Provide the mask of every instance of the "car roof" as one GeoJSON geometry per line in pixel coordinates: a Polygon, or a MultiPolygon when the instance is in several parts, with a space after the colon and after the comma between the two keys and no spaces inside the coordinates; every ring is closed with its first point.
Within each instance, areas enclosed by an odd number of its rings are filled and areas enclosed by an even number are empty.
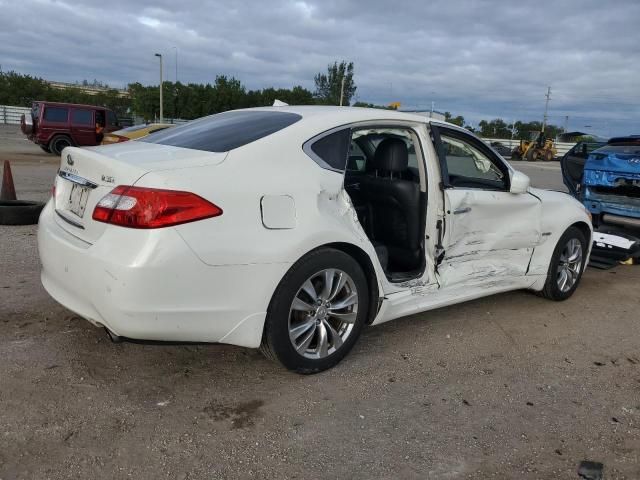
{"type": "Polygon", "coordinates": [[[640,135],[630,135],[628,136],[620,137],[616,137],[610,138],[607,142],[608,145],[636,145],[640,144],[640,135]]]}
{"type": "Polygon", "coordinates": [[[303,120],[312,120],[316,123],[325,123],[328,125],[338,125],[366,121],[407,121],[423,123],[434,123],[445,125],[449,127],[460,128],[456,125],[430,118],[423,115],[412,113],[386,109],[369,108],[345,106],[288,106],[264,107],[260,107],[245,109],[247,111],[268,111],[293,113],[301,116],[303,120]]]}
{"type": "Polygon", "coordinates": [[[71,107],[94,109],[111,110],[107,107],[93,105],[81,104],[67,103],[61,102],[39,101],[34,101],[33,103],[43,104],[48,106],[71,107]]]}

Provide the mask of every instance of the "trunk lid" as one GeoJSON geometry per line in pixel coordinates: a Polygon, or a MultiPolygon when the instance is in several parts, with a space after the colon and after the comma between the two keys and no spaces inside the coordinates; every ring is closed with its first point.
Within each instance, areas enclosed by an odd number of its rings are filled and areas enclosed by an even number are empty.
{"type": "Polygon", "coordinates": [[[624,175],[629,173],[629,177],[634,177],[640,175],[640,147],[635,148],[639,151],[629,153],[625,152],[611,151],[615,147],[609,147],[611,150],[607,150],[603,149],[592,154],[586,162],[585,169],[590,170],[595,170],[620,174],[624,175]]]}
{"type": "Polygon", "coordinates": [[[215,153],[162,145],[131,141],[126,143],[90,148],[68,147],[62,151],[60,169],[55,181],[54,205],[56,214],[56,222],[66,231],[92,245],[102,234],[106,228],[117,228],[92,219],[93,210],[100,199],[118,185],[134,185],[141,177],[150,172],[220,164],[228,153],[215,153]]]}

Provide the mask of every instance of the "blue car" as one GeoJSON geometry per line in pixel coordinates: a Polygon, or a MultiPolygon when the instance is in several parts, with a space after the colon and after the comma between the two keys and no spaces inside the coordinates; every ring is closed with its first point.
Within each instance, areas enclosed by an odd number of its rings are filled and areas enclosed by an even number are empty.
{"type": "Polygon", "coordinates": [[[562,158],[561,163],[564,182],[572,195],[581,201],[593,216],[594,226],[611,225],[632,229],[640,229],[640,135],[612,138],[605,144],[588,153],[589,144],[577,145],[579,151],[570,152],[562,158]],[[588,155],[583,155],[586,149],[588,155]]]}
{"type": "Polygon", "coordinates": [[[621,261],[640,258],[640,135],[612,138],[606,143],[579,143],[561,159],[561,164],[563,179],[570,193],[584,204],[591,213],[594,227],[594,242],[590,265],[602,268],[609,268],[621,261]]]}

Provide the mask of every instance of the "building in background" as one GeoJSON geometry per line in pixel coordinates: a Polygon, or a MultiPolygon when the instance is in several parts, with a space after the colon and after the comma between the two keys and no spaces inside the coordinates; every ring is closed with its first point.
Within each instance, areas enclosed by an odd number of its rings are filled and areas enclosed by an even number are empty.
{"type": "Polygon", "coordinates": [[[60,90],[72,89],[77,89],[81,91],[90,95],[95,95],[112,90],[118,90],[118,96],[122,98],[128,98],[130,95],[128,89],[121,89],[111,88],[107,86],[90,84],[78,83],[68,83],[62,82],[48,81],[49,85],[53,88],[60,90]]]}

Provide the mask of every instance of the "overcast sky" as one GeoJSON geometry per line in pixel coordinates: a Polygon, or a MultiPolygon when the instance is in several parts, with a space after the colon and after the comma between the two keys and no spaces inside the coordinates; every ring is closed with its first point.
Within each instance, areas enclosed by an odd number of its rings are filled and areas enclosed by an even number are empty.
{"type": "Polygon", "coordinates": [[[192,0],[114,0],[106,1],[0,0],[0,64],[3,70],[14,70],[60,81],[99,80],[120,88],[131,82],[157,83],[158,63],[153,54],[159,52],[165,55],[165,77],[174,80],[176,48],[178,53],[178,75],[181,82],[210,82],[219,74],[234,75],[249,88],[302,86],[313,90],[313,75],[337,58],[354,61],[358,100],[382,104],[400,100],[403,108],[429,108],[461,114],[474,123],[483,118],[542,119],[546,89],[551,85],[550,122],[562,125],[569,114],[569,128],[594,132],[602,135],[640,133],[640,0],[484,1],[281,0],[223,0],[204,2],[192,0]]]}

